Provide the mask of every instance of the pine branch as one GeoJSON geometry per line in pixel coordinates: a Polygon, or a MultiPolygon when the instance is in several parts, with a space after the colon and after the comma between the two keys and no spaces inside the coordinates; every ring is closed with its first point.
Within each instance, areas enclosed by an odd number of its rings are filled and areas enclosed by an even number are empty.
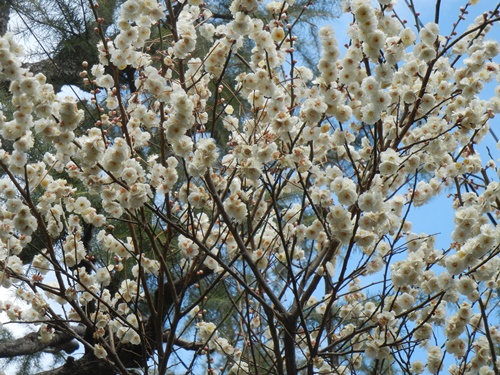
{"type": "Polygon", "coordinates": [[[75,334],[83,337],[85,330],[84,326],[79,325],[72,328],[73,334],[60,331],[56,331],[52,340],[45,342],[41,341],[37,332],[30,333],[25,336],[15,340],[4,342],[0,346],[0,358],[8,358],[17,356],[28,355],[47,350],[52,350],[55,348],[60,348],[64,349],[64,346],[75,339],[75,334]]]}

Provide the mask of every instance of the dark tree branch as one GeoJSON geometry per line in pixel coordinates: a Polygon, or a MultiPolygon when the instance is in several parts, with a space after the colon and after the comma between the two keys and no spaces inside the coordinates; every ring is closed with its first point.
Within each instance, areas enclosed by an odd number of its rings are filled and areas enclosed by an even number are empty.
{"type": "Polygon", "coordinates": [[[86,375],[90,374],[95,375],[115,375],[116,371],[104,360],[99,359],[94,356],[95,355],[87,354],[76,361],[73,357],[69,357],[64,365],[55,369],[50,370],[39,373],[36,375],[86,375]]]}
{"type": "MultiPolygon", "coordinates": [[[[194,342],[178,338],[174,338],[174,345],[186,350],[195,351],[197,351],[202,349],[206,346],[202,343],[198,342],[194,342]]],[[[163,342],[167,342],[169,340],[171,333],[168,329],[163,335],[163,342]]]]}
{"type": "MultiPolygon", "coordinates": [[[[48,342],[43,342],[41,341],[37,332],[31,333],[18,339],[12,341],[4,342],[0,346],[0,358],[7,358],[32,354],[49,349],[60,348],[64,348],[65,345],[75,339],[75,335],[66,332],[56,331],[54,335],[53,339],[48,342]]],[[[80,325],[78,326],[72,327],[74,334],[83,336],[85,332],[85,327],[80,325]]]]}
{"type": "Polygon", "coordinates": [[[214,13],[211,16],[211,18],[217,19],[232,20],[233,18],[234,17],[230,14],[214,13]]]}

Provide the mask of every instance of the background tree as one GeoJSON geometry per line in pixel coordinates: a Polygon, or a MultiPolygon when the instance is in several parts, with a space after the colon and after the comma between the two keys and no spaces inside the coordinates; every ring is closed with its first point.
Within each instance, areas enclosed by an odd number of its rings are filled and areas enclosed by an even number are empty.
{"type": "MultiPolygon", "coordinates": [[[[11,11],[15,14],[17,22],[13,26],[13,32],[21,38],[28,46],[28,66],[32,72],[43,72],[54,87],[56,92],[64,85],[73,85],[85,90],[80,74],[82,61],[86,61],[91,65],[97,62],[97,51],[95,47],[99,37],[95,32],[95,20],[85,1],[78,2],[66,0],[34,1],[23,0],[19,1],[4,0],[0,10],[1,18],[0,29],[3,35],[7,30],[7,24],[11,11]]],[[[307,34],[307,43],[298,44],[298,52],[300,56],[311,68],[315,69],[314,58],[319,52],[319,45],[316,40],[317,24],[327,21],[338,15],[338,1],[318,2],[311,6],[304,12],[303,7],[307,5],[310,1],[298,0],[294,12],[304,13],[301,17],[302,21],[299,25],[301,33],[307,34]]],[[[114,23],[120,7],[123,1],[109,0],[99,1],[99,16],[104,20],[102,24],[104,34],[110,38],[117,33],[114,23]]],[[[226,22],[232,17],[229,11],[231,0],[208,1],[206,8],[211,10],[212,15],[209,21],[218,24],[226,22]]],[[[246,60],[248,58],[249,50],[243,50],[239,52],[246,60]]],[[[208,42],[202,42],[199,47],[208,49],[208,42]]],[[[173,1],[173,7],[180,7],[182,3],[173,1]]],[[[255,16],[265,17],[262,12],[256,12],[255,16]]]]}
{"type": "MultiPolygon", "coordinates": [[[[59,0],[41,1],[18,1],[14,2],[7,0],[7,10],[15,15],[16,22],[13,26],[13,32],[24,41],[27,48],[27,65],[34,73],[43,72],[54,86],[57,93],[63,85],[72,85],[83,88],[83,83],[80,75],[82,62],[87,61],[92,65],[97,63],[98,52],[95,47],[99,39],[94,30],[94,19],[85,2],[59,0]]],[[[100,3],[100,13],[108,22],[103,25],[105,32],[112,23],[114,13],[121,2],[112,0],[105,0],[100,3]]]]}
{"type": "MultiPolygon", "coordinates": [[[[496,346],[500,340],[492,320],[498,276],[498,178],[495,161],[482,161],[477,146],[488,134],[489,122],[500,109],[500,98],[478,99],[483,83],[493,81],[498,71],[498,43],[485,38],[499,20],[499,6],[479,17],[462,33],[440,36],[438,23],[417,24],[418,36],[400,20],[390,1],[380,1],[378,7],[356,0],[343,4],[354,20],[347,31],[352,40],[342,55],[330,26],[318,32],[322,51],[316,74],[295,59],[296,29],[306,11],[298,2],[269,2],[260,8],[257,0],[232,1],[229,18],[216,27],[203,3],[191,0],[183,4],[127,0],[118,14],[116,34],[110,37],[97,5],[90,2],[99,38],[98,63],[81,74],[88,79],[99,114],[92,128],[81,126],[85,114],[70,97],[58,100],[43,74],[33,75],[19,65],[19,47],[10,35],[0,41],[2,75],[11,82],[13,115],[5,114],[0,125],[1,142],[12,142],[12,150],[1,150],[1,283],[27,305],[5,300],[1,306],[12,321],[40,327],[38,332],[0,347],[0,357],[30,354],[78,341],[86,350],[80,358],[68,357],[64,366],[45,373],[129,374],[137,371],[163,373],[170,371],[240,374],[389,373],[396,365],[406,373],[439,372],[451,356],[450,373],[498,373],[496,346]],[[412,233],[408,216],[413,207],[425,204],[443,189],[454,187],[455,229],[449,249],[436,249],[432,236],[412,233]],[[36,139],[50,145],[42,160],[29,160],[36,139]],[[135,72],[134,89],[122,89],[121,72],[131,67],[135,72]],[[18,256],[29,246],[36,252],[27,269],[18,256]],[[229,83],[230,71],[243,61],[234,87],[229,83]],[[207,51],[197,47],[203,38],[212,44],[207,51]],[[37,230],[43,238],[42,246],[32,240],[37,230]],[[253,46],[247,59],[238,51],[253,46]],[[427,353],[427,364],[418,362],[427,353]]],[[[460,10],[459,20],[466,16],[469,4],[460,10]]],[[[440,5],[437,1],[435,21],[439,21],[440,5]]]]}

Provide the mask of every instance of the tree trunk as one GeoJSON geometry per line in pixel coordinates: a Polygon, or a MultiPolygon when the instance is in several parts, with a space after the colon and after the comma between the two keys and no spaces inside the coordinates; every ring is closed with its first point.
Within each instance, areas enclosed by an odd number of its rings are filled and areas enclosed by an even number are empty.
{"type": "Polygon", "coordinates": [[[0,35],[4,35],[7,31],[7,28],[10,17],[10,4],[8,0],[0,0],[0,35]]]}
{"type": "Polygon", "coordinates": [[[296,355],[296,319],[292,318],[286,320],[286,324],[284,324],[284,337],[283,339],[284,343],[285,361],[286,375],[293,375],[297,374],[296,355]]]}

